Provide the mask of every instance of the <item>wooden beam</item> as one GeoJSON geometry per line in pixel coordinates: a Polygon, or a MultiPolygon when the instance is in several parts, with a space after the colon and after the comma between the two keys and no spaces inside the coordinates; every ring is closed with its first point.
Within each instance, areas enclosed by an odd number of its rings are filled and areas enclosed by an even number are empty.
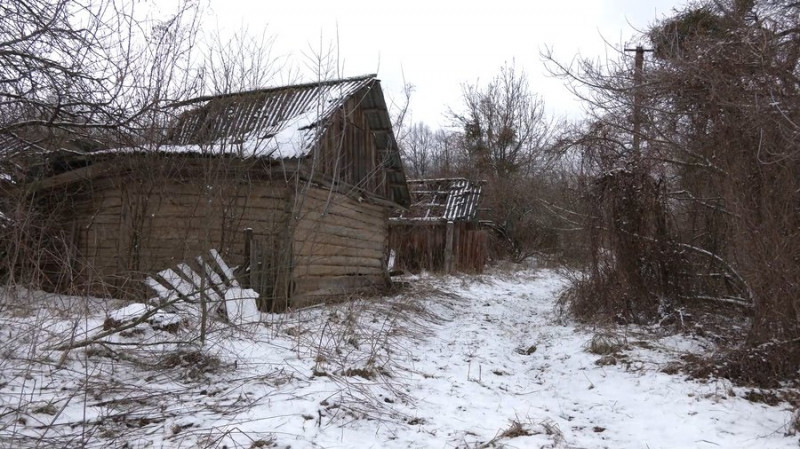
{"type": "MultiPolygon", "coordinates": [[[[297,172],[300,177],[344,195],[355,201],[366,201],[367,203],[397,209],[407,209],[401,205],[390,200],[380,197],[373,193],[347,183],[337,182],[333,180],[329,177],[318,174],[314,175],[310,175],[306,170],[301,170],[297,172]]],[[[392,184],[396,187],[402,187],[402,184],[392,184]]]]}
{"type": "Polygon", "coordinates": [[[76,169],[56,175],[28,184],[27,189],[27,193],[33,193],[41,190],[48,189],[75,182],[89,180],[101,174],[109,173],[121,165],[110,160],[91,164],[88,166],[76,169]]]}

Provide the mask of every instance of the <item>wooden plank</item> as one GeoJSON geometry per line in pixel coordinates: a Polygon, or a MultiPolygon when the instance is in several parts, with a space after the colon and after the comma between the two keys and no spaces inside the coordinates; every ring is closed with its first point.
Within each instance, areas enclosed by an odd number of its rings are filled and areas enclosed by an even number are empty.
{"type": "Polygon", "coordinates": [[[382,258],[371,258],[355,256],[299,256],[295,255],[295,266],[301,266],[305,264],[310,265],[336,265],[346,267],[363,267],[380,268],[382,265],[382,258]]]}
{"type": "MultiPolygon", "coordinates": [[[[355,240],[367,240],[383,242],[388,234],[387,230],[384,228],[371,230],[367,229],[361,230],[351,229],[333,224],[323,223],[313,223],[301,221],[298,225],[296,236],[307,237],[308,234],[318,233],[347,238],[355,240]]],[[[301,239],[306,241],[306,238],[301,239]]]]}
{"type": "Polygon", "coordinates": [[[286,222],[288,217],[284,208],[276,206],[275,208],[264,209],[255,207],[251,208],[242,208],[224,207],[223,205],[208,207],[210,206],[201,204],[188,206],[171,204],[162,204],[150,213],[150,219],[187,220],[203,219],[220,220],[224,217],[229,220],[245,220],[263,223],[273,223],[286,222]]]}
{"type": "Polygon", "coordinates": [[[106,173],[120,167],[113,161],[106,161],[97,163],[46,178],[37,182],[31,184],[28,188],[28,192],[34,192],[42,190],[49,189],[80,181],[86,181],[97,176],[102,173],[106,173]]]}
{"type": "MultiPolygon", "coordinates": [[[[369,211],[379,211],[386,208],[385,206],[371,203],[372,198],[370,193],[352,185],[343,183],[334,182],[339,174],[324,176],[313,176],[313,189],[309,189],[308,195],[312,198],[327,200],[329,192],[333,192],[334,197],[338,199],[334,202],[346,206],[352,206],[369,211]],[[362,201],[357,200],[361,197],[362,201]]],[[[306,176],[302,179],[308,180],[310,177],[306,176]]]]}
{"type": "Polygon", "coordinates": [[[302,277],[309,276],[334,276],[357,275],[383,275],[383,268],[369,267],[352,267],[337,265],[330,265],[314,264],[310,265],[295,266],[293,273],[293,277],[297,283],[302,277]]]}
{"type": "Polygon", "coordinates": [[[444,269],[445,273],[449,273],[453,271],[454,260],[453,259],[454,237],[455,232],[454,225],[453,221],[448,221],[446,225],[446,231],[444,257],[444,262],[445,266],[444,269]]]}
{"type": "Polygon", "coordinates": [[[384,217],[387,213],[387,208],[378,205],[370,204],[366,202],[358,202],[343,194],[335,191],[331,192],[330,188],[318,188],[308,189],[306,199],[314,202],[315,208],[321,205],[325,205],[331,208],[335,208],[343,210],[341,214],[352,213],[362,214],[377,217],[384,217]]]}
{"type": "Polygon", "coordinates": [[[191,281],[195,287],[196,291],[199,293],[205,294],[208,300],[217,301],[224,299],[224,290],[221,292],[217,292],[214,287],[218,287],[209,282],[208,278],[203,271],[197,272],[188,265],[184,263],[179,263],[177,267],[187,279],[191,281]]]}
{"type": "MultiPolygon", "coordinates": [[[[153,185],[154,189],[149,189],[150,195],[159,195],[173,197],[180,201],[189,198],[223,198],[229,200],[248,198],[255,200],[262,199],[284,199],[289,197],[285,187],[272,182],[258,182],[254,184],[243,184],[223,178],[207,180],[200,179],[189,182],[183,182],[171,180],[167,180],[159,185],[153,185]],[[209,185],[213,189],[208,189],[209,185]]],[[[149,190],[144,190],[141,194],[146,194],[149,190]]]]}
{"type": "Polygon", "coordinates": [[[205,274],[210,283],[217,286],[225,284],[225,282],[220,276],[206,260],[203,256],[197,256],[196,261],[198,265],[205,274]]]}
{"type": "Polygon", "coordinates": [[[295,230],[294,241],[308,242],[309,241],[336,244],[344,246],[348,246],[374,248],[383,247],[387,240],[388,234],[383,230],[357,230],[335,225],[324,224],[315,226],[305,225],[300,226],[295,230]]]}
{"type": "Polygon", "coordinates": [[[185,263],[177,264],[175,272],[180,274],[186,279],[191,282],[195,289],[196,290],[200,290],[203,280],[203,278],[190,267],[185,263]]]}
{"type": "MultiPolygon", "coordinates": [[[[373,258],[381,258],[384,252],[383,245],[377,245],[368,248],[360,247],[356,247],[349,245],[342,245],[326,243],[316,241],[310,242],[307,241],[303,242],[296,242],[295,249],[296,256],[333,256],[337,255],[346,256],[357,256],[373,258]]],[[[325,241],[323,238],[321,241],[325,241]]]]}
{"type": "Polygon", "coordinates": [[[111,191],[115,191],[119,192],[122,183],[125,176],[113,175],[115,176],[109,176],[104,173],[98,173],[98,175],[87,181],[86,185],[92,192],[111,191]]]}
{"type": "Polygon", "coordinates": [[[212,209],[223,208],[243,209],[248,208],[273,209],[283,210],[287,198],[262,198],[249,200],[237,197],[235,192],[227,195],[179,195],[169,191],[169,187],[165,187],[165,190],[157,193],[146,195],[147,199],[151,201],[156,201],[164,205],[175,207],[211,207],[212,209]]]}
{"type": "Polygon", "coordinates": [[[162,301],[169,302],[176,300],[180,296],[178,292],[173,289],[168,288],[163,285],[152,277],[148,276],[144,281],[145,285],[155,292],[156,294],[162,301]]]}
{"type": "Polygon", "coordinates": [[[104,273],[115,273],[117,268],[116,260],[112,258],[104,257],[97,257],[90,260],[85,261],[86,266],[89,267],[97,272],[104,273]]]}
{"type": "Polygon", "coordinates": [[[209,252],[210,258],[210,262],[214,262],[219,269],[220,269],[222,274],[226,277],[229,285],[236,287],[238,287],[238,282],[236,282],[235,277],[233,271],[225,262],[219,253],[216,249],[211,249],[209,252]]]}
{"type": "Polygon", "coordinates": [[[387,241],[387,235],[381,233],[377,233],[371,236],[365,235],[365,238],[355,238],[351,236],[344,236],[320,232],[320,229],[296,229],[294,237],[294,241],[295,245],[305,245],[326,244],[338,246],[346,248],[355,248],[382,251],[386,245],[387,241]]]}
{"type": "Polygon", "coordinates": [[[340,214],[338,209],[331,210],[324,214],[320,213],[321,209],[318,210],[306,211],[304,213],[297,215],[302,220],[313,222],[333,222],[356,228],[374,228],[385,227],[387,224],[387,219],[384,217],[370,217],[365,215],[357,216],[350,214],[340,214]]]}
{"type": "Polygon", "coordinates": [[[350,295],[356,292],[360,289],[378,287],[385,285],[383,277],[378,275],[366,275],[364,276],[343,276],[321,277],[306,277],[302,278],[298,281],[292,302],[295,307],[302,307],[302,304],[310,304],[307,300],[317,297],[337,295],[350,295]]]}
{"type": "Polygon", "coordinates": [[[307,240],[295,241],[292,248],[294,253],[298,255],[319,254],[324,255],[349,254],[367,254],[371,255],[384,253],[388,244],[382,241],[370,241],[366,240],[360,241],[342,237],[326,235],[328,236],[312,236],[316,240],[309,241],[307,240]],[[337,248],[341,248],[342,252],[337,252],[337,248]]]}
{"type": "Polygon", "coordinates": [[[75,212],[79,211],[83,212],[92,211],[104,211],[113,208],[118,208],[122,207],[122,199],[119,195],[109,196],[102,192],[98,192],[88,198],[76,198],[71,207],[71,211],[75,212]]]}
{"type": "Polygon", "coordinates": [[[107,214],[105,213],[92,216],[92,215],[80,217],[81,220],[76,222],[82,229],[86,229],[117,228],[121,219],[121,210],[117,210],[115,214],[107,214]]]}
{"type": "Polygon", "coordinates": [[[175,271],[170,269],[159,271],[158,276],[164,280],[167,284],[171,286],[181,295],[187,298],[191,298],[196,291],[195,287],[186,279],[185,279],[175,271]]]}
{"type": "Polygon", "coordinates": [[[375,213],[361,209],[359,206],[347,207],[333,202],[329,203],[324,200],[312,199],[302,204],[302,208],[294,215],[302,217],[310,213],[312,217],[334,215],[340,216],[368,223],[376,223],[386,221],[388,217],[388,211],[381,211],[386,213],[375,213]]]}
{"type": "Polygon", "coordinates": [[[283,203],[289,199],[288,189],[284,188],[278,189],[268,189],[270,190],[253,189],[248,192],[238,192],[235,196],[234,200],[236,205],[242,206],[255,204],[272,203],[283,203]]]}
{"type": "Polygon", "coordinates": [[[200,247],[204,247],[204,252],[208,247],[219,246],[220,243],[219,238],[199,236],[189,230],[185,230],[186,234],[182,235],[173,230],[159,229],[158,233],[151,233],[139,239],[139,246],[142,250],[161,251],[173,251],[176,249],[180,249],[200,247]]]}
{"type": "Polygon", "coordinates": [[[329,216],[324,219],[316,220],[308,219],[302,220],[298,223],[298,227],[306,230],[323,229],[323,227],[333,227],[343,229],[347,229],[361,233],[372,233],[383,234],[387,233],[387,227],[384,225],[378,225],[366,224],[362,222],[358,222],[348,219],[344,220],[334,216],[329,216]]]}

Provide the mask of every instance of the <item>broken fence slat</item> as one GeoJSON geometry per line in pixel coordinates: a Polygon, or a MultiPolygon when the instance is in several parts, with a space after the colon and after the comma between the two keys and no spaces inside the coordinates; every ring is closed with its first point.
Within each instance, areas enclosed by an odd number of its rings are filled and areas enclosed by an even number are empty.
{"type": "Polygon", "coordinates": [[[230,286],[234,287],[238,287],[239,285],[235,279],[233,271],[224,261],[221,256],[216,249],[211,249],[209,252],[212,260],[215,262],[227,279],[230,286]]]}
{"type": "Polygon", "coordinates": [[[185,263],[180,263],[177,267],[180,272],[192,283],[194,293],[201,294],[205,294],[207,298],[216,301],[222,299],[222,295],[216,292],[216,291],[205,276],[201,273],[197,273],[192,267],[185,263]]]}
{"type": "Polygon", "coordinates": [[[182,274],[184,278],[190,281],[197,291],[202,288],[204,283],[203,278],[193,270],[190,266],[185,263],[180,263],[176,267],[180,274],[182,274]]]}
{"type": "Polygon", "coordinates": [[[180,295],[173,289],[167,288],[162,284],[158,281],[152,277],[147,277],[144,282],[146,286],[152,289],[161,300],[168,302],[175,300],[180,295]]]}
{"type": "Polygon", "coordinates": [[[214,302],[221,302],[228,318],[233,321],[247,321],[252,320],[250,309],[257,310],[256,301],[258,294],[252,290],[241,290],[233,272],[216,249],[211,249],[208,254],[199,256],[195,260],[198,266],[194,267],[188,263],[179,263],[173,268],[162,270],[155,275],[145,279],[145,284],[157,293],[159,298],[166,301],[172,301],[181,298],[192,302],[201,298],[205,297],[214,302]]]}
{"type": "Polygon", "coordinates": [[[197,256],[196,261],[201,268],[205,273],[206,278],[208,279],[209,283],[219,288],[221,288],[225,283],[223,280],[210,264],[208,264],[202,256],[197,256]]]}
{"type": "Polygon", "coordinates": [[[167,269],[157,273],[161,278],[170,285],[181,295],[187,298],[191,298],[196,291],[193,285],[187,280],[171,269],[167,269]]]}
{"type": "Polygon", "coordinates": [[[228,287],[219,275],[213,268],[202,256],[197,256],[196,262],[200,268],[198,275],[202,277],[204,283],[201,287],[206,289],[207,295],[213,299],[211,300],[222,300],[228,287]]]}

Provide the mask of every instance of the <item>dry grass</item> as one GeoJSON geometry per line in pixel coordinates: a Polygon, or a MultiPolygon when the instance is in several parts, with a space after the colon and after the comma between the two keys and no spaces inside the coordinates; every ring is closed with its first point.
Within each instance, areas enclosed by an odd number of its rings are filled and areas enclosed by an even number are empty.
{"type": "Polygon", "coordinates": [[[478,449],[482,449],[500,447],[505,447],[502,443],[503,440],[509,440],[528,436],[539,435],[547,435],[553,442],[547,446],[541,446],[551,448],[560,447],[564,442],[563,434],[557,424],[549,420],[538,422],[524,422],[517,418],[509,420],[509,426],[499,431],[495,437],[488,441],[474,446],[478,449]]]}
{"type": "Polygon", "coordinates": [[[595,334],[590,341],[586,351],[594,354],[602,356],[616,354],[625,349],[627,343],[624,337],[610,331],[606,331],[595,334]]]}

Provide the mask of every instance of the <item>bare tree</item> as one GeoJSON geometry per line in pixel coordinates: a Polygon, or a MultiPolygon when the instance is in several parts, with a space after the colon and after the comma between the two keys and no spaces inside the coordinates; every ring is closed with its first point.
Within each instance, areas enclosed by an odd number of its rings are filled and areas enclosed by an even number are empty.
{"type": "Polygon", "coordinates": [[[34,144],[65,135],[91,135],[90,130],[107,130],[138,126],[137,121],[158,105],[175,98],[187,85],[185,75],[189,72],[186,58],[191,46],[189,27],[195,26],[192,8],[182,3],[171,17],[155,21],[143,16],[136,8],[136,2],[77,0],[20,0],[0,4],[0,134],[34,144]]]}
{"type": "Polygon", "coordinates": [[[527,257],[541,240],[542,230],[535,221],[536,209],[537,176],[547,168],[547,153],[553,124],[546,116],[541,98],[531,90],[526,74],[512,63],[501,67],[499,74],[484,86],[469,83],[463,87],[463,109],[459,111],[451,110],[450,114],[458,132],[457,137],[460,148],[456,164],[461,175],[486,181],[484,206],[490,210],[487,216],[501,227],[510,244],[511,256],[518,260],[527,257]]]}
{"type": "Polygon", "coordinates": [[[654,26],[647,37],[654,52],[643,69],[634,66],[634,60],[620,52],[620,60],[602,67],[585,60],[566,67],[545,54],[557,73],[574,82],[576,92],[589,103],[594,119],[571,143],[583,154],[586,196],[593,207],[588,227],[594,235],[595,255],[588,283],[578,287],[577,299],[584,298],[587,313],[597,313],[598,296],[608,299],[608,316],[637,316],[648,321],[662,311],[665,299],[691,304],[712,299],[752,308],[754,317],[747,341],[763,365],[747,366],[748,356],[735,355],[727,373],[745,380],[767,379],[794,374],[800,362],[797,340],[800,336],[798,248],[800,155],[797,150],[800,118],[800,25],[795,2],[730,0],[697,3],[654,26]],[[629,156],[640,149],[641,159],[635,164],[629,156]]]}
{"type": "Polygon", "coordinates": [[[437,158],[435,144],[436,137],[431,128],[422,123],[416,123],[411,125],[402,142],[402,153],[408,175],[414,178],[424,178],[432,175],[434,163],[437,158]]]}
{"type": "Polygon", "coordinates": [[[218,31],[211,34],[205,43],[205,57],[200,69],[200,75],[203,81],[204,94],[220,94],[266,88],[280,79],[280,84],[291,84],[297,80],[297,76],[288,64],[286,59],[275,56],[272,51],[275,37],[268,34],[266,29],[259,35],[251,34],[247,28],[238,31],[229,37],[223,37],[218,31]]]}
{"type": "MultiPolygon", "coordinates": [[[[678,135],[663,145],[663,157],[672,163],[677,176],[676,195],[684,201],[691,212],[687,226],[694,228],[696,237],[690,243],[721,255],[737,268],[746,284],[742,297],[753,302],[755,317],[749,338],[752,344],[780,341],[796,341],[800,336],[800,292],[797,288],[800,271],[797,263],[800,217],[796,206],[800,200],[800,154],[798,150],[800,114],[800,22],[797,5],[791,2],[753,1],[730,1],[702,5],[685,11],[650,32],[657,49],[658,64],[653,71],[654,91],[661,100],[658,115],[665,136],[678,135]]],[[[799,353],[793,355],[795,365],[800,366],[799,353]]]]}
{"type": "Polygon", "coordinates": [[[531,173],[542,154],[550,134],[550,123],[545,115],[543,100],[530,89],[526,74],[511,63],[501,67],[500,73],[485,86],[474,84],[468,84],[463,87],[463,111],[451,111],[454,125],[463,132],[464,146],[480,175],[501,179],[514,174],[526,175],[531,173]]]}
{"type": "Polygon", "coordinates": [[[112,144],[134,144],[160,133],[166,119],[162,107],[196,89],[192,57],[193,39],[197,26],[197,9],[187,2],[179,2],[171,15],[153,18],[144,3],[121,0],[21,0],[0,3],[0,167],[3,179],[0,209],[5,220],[0,239],[4,260],[1,271],[14,281],[15,273],[24,273],[27,281],[36,282],[41,279],[39,268],[56,262],[66,271],[77,269],[70,259],[71,252],[60,239],[59,223],[55,217],[37,212],[36,199],[23,189],[27,182],[46,175],[51,168],[59,163],[59,152],[87,151],[112,144]]]}

